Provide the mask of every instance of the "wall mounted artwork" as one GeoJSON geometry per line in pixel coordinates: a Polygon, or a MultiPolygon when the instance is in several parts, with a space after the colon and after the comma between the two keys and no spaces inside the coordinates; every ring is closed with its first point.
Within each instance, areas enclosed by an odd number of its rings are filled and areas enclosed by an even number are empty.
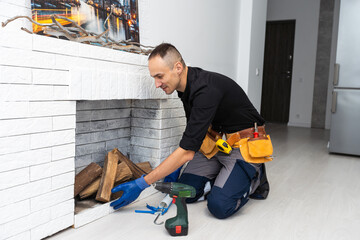
{"type": "MultiPolygon", "coordinates": [[[[131,43],[140,46],[139,37],[139,27],[138,4],[138,0],[31,0],[32,14],[32,20],[40,24],[33,24],[33,33],[73,40],[69,36],[83,37],[101,36],[102,39],[106,38],[105,42],[127,43],[131,43]],[[55,17],[57,26],[53,27],[45,27],[45,25],[54,24],[55,17]]],[[[93,40],[91,44],[97,44],[93,40]]],[[[99,41],[99,45],[105,45],[99,41]]],[[[78,42],[87,42],[80,40],[78,42]]]]}

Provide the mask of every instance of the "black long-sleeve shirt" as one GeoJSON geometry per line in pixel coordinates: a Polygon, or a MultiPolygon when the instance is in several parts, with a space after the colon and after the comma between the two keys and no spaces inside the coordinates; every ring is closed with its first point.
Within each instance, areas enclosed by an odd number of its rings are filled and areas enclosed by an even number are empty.
{"type": "Polygon", "coordinates": [[[216,73],[203,70],[199,68],[188,67],[188,71],[186,88],[184,92],[178,92],[178,96],[182,99],[186,115],[187,125],[180,142],[180,147],[187,150],[198,151],[206,134],[208,128],[212,123],[212,128],[216,131],[226,133],[230,133],[253,127],[255,122],[260,126],[264,124],[265,120],[261,117],[240,86],[233,80],[223,75],[216,73]]]}

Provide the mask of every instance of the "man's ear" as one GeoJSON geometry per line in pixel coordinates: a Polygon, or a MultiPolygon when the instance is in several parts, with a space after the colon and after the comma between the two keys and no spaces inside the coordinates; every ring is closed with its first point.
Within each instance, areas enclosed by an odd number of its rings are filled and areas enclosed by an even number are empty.
{"type": "Polygon", "coordinates": [[[176,71],[179,75],[182,73],[183,69],[183,66],[179,61],[175,63],[175,67],[176,71]]]}

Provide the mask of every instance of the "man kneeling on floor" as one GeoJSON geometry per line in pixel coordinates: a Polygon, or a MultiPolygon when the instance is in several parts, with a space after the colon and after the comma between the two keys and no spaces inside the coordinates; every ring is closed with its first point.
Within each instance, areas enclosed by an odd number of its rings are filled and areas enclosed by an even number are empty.
{"type": "Polygon", "coordinates": [[[157,167],[150,173],[136,180],[122,184],[114,188],[111,192],[124,191],[122,197],[111,204],[115,210],[134,201],[145,188],[175,171],[188,162],[178,182],[193,186],[198,191],[194,198],[187,199],[188,203],[194,202],[200,199],[204,199],[204,186],[209,182],[212,190],[206,196],[209,211],[217,218],[224,219],[235,213],[248,202],[249,198],[266,199],[269,192],[269,185],[267,180],[264,162],[271,160],[271,157],[262,157],[252,158],[247,151],[242,149],[242,140],[245,146],[249,138],[253,138],[254,124],[257,123],[259,139],[266,139],[264,120],[254,107],[241,87],[232,79],[217,73],[206,71],[200,68],[186,66],[182,56],[174,46],[167,43],[162,43],[153,50],[148,59],[148,67],[151,75],[155,80],[156,88],[160,88],[167,94],[171,94],[176,90],[183,104],[186,115],[187,124],[178,148],[157,167]],[[214,143],[223,136],[227,137],[229,143],[233,149],[230,154],[219,151],[214,143]]]}

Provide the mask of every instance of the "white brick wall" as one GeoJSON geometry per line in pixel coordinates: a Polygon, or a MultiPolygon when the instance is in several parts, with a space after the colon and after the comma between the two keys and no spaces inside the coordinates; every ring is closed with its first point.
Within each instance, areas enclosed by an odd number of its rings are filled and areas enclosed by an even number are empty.
{"type": "MultiPolygon", "coordinates": [[[[0,239],[40,239],[57,232],[74,224],[74,203],[73,197],[76,117],[76,100],[148,99],[164,99],[144,101],[142,108],[152,108],[151,113],[142,110],[136,111],[137,117],[131,124],[137,137],[134,141],[142,142],[133,156],[136,161],[150,160],[156,166],[160,159],[176,147],[176,140],[181,136],[184,123],[184,116],[179,101],[167,101],[166,99],[177,98],[175,94],[167,97],[161,90],[155,88],[153,79],[148,74],[146,56],[135,54],[25,33],[20,27],[32,28],[31,24],[26,20],[17,20],[0,29],[0,239]],[[147,113],[156,115],[145,122],[141,120],[147,113]],[[148,133],[147,138],[142,139],[144,131],[148,133]],[[166,148],[160,151],[161,144],[166,148]],[[149,153],[150,159],[144,154],[149,153]],[[144,152],[140,151],[143,146],[144,152]]],[[[31,15],[30,0],[0,0],[0,21],[19,15],[31,15]]],[[[115,140],[107,144],[120,144],[115,140]]],[[[130,127],[130,119],[125,125],[130,127]]]]}

